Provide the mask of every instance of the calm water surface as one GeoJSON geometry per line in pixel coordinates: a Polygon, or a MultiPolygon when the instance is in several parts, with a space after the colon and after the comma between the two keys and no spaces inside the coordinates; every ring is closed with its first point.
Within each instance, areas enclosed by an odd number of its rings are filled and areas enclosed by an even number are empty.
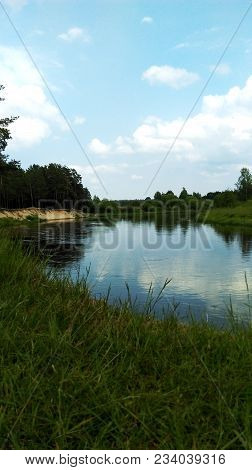
{"type": "Polygon", "coordinates": [[[134,222],[127,220],[121,220],[111,224],[93,221],[71,222],[41,224],[40,228],[25,228],[23,234],[25,241],[29,243],[32,241],[46,252],[50,248],[51,264],[56,265],[59,270],[69,273],[74,280],[81,276],[86,276],[89,270],[88,280],[93,292],[96,296],[105,296],[111,286],[110,301],[115,302],[118,298],[127,299],[128,294],[125,282],[129,286],[132,302],[136,301],[136,306],[140,311],[147,299],[151,284],[156,296],[167,279],[171,279],[155,309],[160,316],[164,310],[175,310],[182,319],[187,318],[192,311],[197,318],[202,317],[207,318],[209,322],[224,323],[231,298],[235,315],[247,320],[250,316],[249,299],[245,281],[245,271],[249,282],[252,286],[252,231],[218,226],[214,227],[185,221],[180,223],[146,221],[134,222]]]}

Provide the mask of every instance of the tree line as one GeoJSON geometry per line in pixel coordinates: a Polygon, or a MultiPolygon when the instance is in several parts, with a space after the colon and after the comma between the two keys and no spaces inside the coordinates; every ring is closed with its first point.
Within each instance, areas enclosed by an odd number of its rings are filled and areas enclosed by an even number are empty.
{"type": "Polygon", "coordinates": [[[21,168],[20,162],[13,160],[9,160],[8,157],[0,154],[0,208],[11,209],[30,207],[59,207],[70,208],[80,201],[87,203],[91,201],[91,196],[89,190],[83,186],[81,177],[76,170],[59,164],[52,163],[42,166],[35,164],[31,166],[26,170],[21,168]]]}
{"type": "MultiPolygon", "coordinates": [[[[170,190],[165,193],[161,193],[160,191],[157,191],[154,196],[154,200],[161,201],[165,203],[175,201],[186,201],[192,203],[195,201],[202,199],[203,200],[213,200],[216,207],[232,207],[236,205],[240,202],[246,201],[252,198],[252,174],[248,168],[242,168],[238,180],[235,185],[235,189],[228,189],[222,192],[218,191],[214,192],[210,192],[203,196],[200,193],[194,192],[190,195],[184,187],[178,197],[170,190]]],[[[152,198],[147,198],[148,201],[152,198]]]]}
{"type": "Polygon", "coordinates": [[[129,214],[135,210],[142,210],[147,212],[153,210],[166,208],[168,209],[179,208],[182,210],[188,209],[196,212],[203,203],[204,208],[211,207],[213,202],[215,207],[233,207],[238,204],[252,198],[252,174],[248,168],[242,168],[240,175],[234,189],[228,189],[222,192],[218,191],[212,192],[202,195],[198,192],[193,192],[191,195],[184,187],[178,196],[172,191],[162,192],[158,191],[155,193],[153,198],[147,196],[145,199],[125,200],[112,200],[104,199],[100,200],[98,196],[94,195],[92,202],[94,212],[105,213],[107,214],[121,212],[122,214],[126,212],[129,214]]]}

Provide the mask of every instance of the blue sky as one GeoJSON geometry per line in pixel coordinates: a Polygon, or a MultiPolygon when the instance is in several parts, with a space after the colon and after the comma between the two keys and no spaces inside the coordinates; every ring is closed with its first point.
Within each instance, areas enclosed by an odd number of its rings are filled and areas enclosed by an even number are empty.
{"type": "Polygon", "coordinates": [[[156,190],[166,191],[170,189],[178,193],[184,185],[190,191],[205,192],[233,187],[242,166],[251,166],[252,122],[252,9],[246,18],[161,170],[146,193],[147,188],[184,121],[250,2],[245,0],[98,0],[4,0],[3,4],[60,106],[86,151],[92,166],[81,151],[5,14],[0,8],[0,83],[4,83],[6,101],[1,103],[0,115],[17,114],[21,117],[12,127],[13,139],[8,150],[10,155],[21,161],[24,168],[33,163],[59,162],[75,168],[82,174],[84,183],[94,195],[111,198],[140,198],[153,195],[156,190]],[[97,173],[104,187],[97,178],[97,173]]]}

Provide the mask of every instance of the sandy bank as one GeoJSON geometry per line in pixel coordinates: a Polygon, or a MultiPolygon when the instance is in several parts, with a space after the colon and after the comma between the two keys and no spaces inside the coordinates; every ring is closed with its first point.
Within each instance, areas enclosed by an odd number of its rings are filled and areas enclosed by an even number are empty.
{"type": "Polygon", "coordinates": [[[0,209],[0,218],[12,218],[21,220],[25,219],[30,216],[31,217],[37,217],[44,220],[65,220],[74,219],[77,217],[84,217],[83,213],[72,210],[73,211],[61,210],[56,210],[52,209],[52,210],[45,209],[31,208],[26,209],[8,210],[0,209]]]}

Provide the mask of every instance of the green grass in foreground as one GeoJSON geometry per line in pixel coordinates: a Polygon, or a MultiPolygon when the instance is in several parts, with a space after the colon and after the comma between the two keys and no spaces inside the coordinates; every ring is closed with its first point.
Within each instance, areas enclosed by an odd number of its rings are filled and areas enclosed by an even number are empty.
{"type": "Polygon", "coordinates": [[[74,285],[67,279],[59,279],[55,276],[47,277],[42,263],[30,256],[24,257],[19,247],[3,237],[0,241],[0,290],[1,378],[0,447],[19,449],[228,449],[252,449],[251,415],[252,409],[252,328],[243,329],[234,326],[228,331],[219,330],[202,323],[185,326],[173,318],[160,321],[131,313],[126,305],[117,308],[109,306],[105,300],[97,302],[92,299],[84,281],[74,285]]]}
{"type": "Polygon", "coordinates": [[[0,229],[10,228],[23,225],[31,225],[40,223],[45,221],[46,220],[42,219],[35,215],[30,215],[23,219],[17,219],[9,217],[0,218],[0,229]]]}
{"type": "Polygon", "coordinates": [[[252,226],[252,200],[250,200],[232,208],[214,208],[210,210],[207,214],[202,216],[199,221],[203,221],[207,223],[214,223],[230,225],[239,225],[252,226]]]}

